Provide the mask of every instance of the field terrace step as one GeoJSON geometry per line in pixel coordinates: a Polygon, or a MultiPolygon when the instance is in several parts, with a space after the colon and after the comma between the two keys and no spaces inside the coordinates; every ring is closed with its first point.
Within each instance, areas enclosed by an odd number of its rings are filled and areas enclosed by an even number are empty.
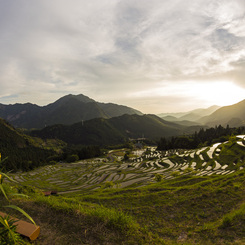
{"type": "Polygon", "coordinates": [[[221,168],[221,166],[216,160],[215,162],[216,166],[215,167],[213,170],[217,170],[221,168]]]}

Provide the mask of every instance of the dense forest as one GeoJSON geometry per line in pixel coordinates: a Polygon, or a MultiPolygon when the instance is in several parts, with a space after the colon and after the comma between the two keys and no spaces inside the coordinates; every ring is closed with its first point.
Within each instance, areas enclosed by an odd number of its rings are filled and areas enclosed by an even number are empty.
{"type": "MultiPolygon", "coordinates": [[[[159,139],[162,136],[180,135],[184,131],[190,130],[190,128],[166,121],[154,115],[129,115],[125,114],[125,115],[108,119],[98,118],[82,122],[76,123],[72,125],[63,125],[59,124],[45,127],[41,130],[32,130],[30,133],[31,136],[38,137],[44,139],[59,139],[69,144],[79,145],[99,145],[103,147],[114,145],[122,144],[128,141],[128,139],[147,138],[153,140],[159,139]]],[[[190,133],[194,133],[193,128],[190,133]]]]}
{"type": "Polygon", "coordinates": [[[62,161],[69,162],[74,162],[80,160],[92,158],[101,156],[102,154],[101,148],[98,146],[90,145],[86,146],[80,145],[67,145],[66,147],[62,149],[62,153],[61,154],[57,154],[50,157],[49,156],[49,160],[51,163],[60,161],[61,163],[62,161]]]}
{"type": "MultiPolygon", "coordinates": [[[[7,171],[28,171],[38,167],[50,164],[54,164],[57,162],[69,162],[101,156],[102,152],[100,146],[92,145],[66,143],[58,139],[42,139],[35,137],[28,136],[17,130],[4,120],[0,119],[0,152],[2,156],[2,159],[7,158],[7,161],[4,161],[4,165],[0,167],[7,171]]],[[[232,135],[245,134],[245,127],[234,128],[218,126],[214,128],[202,129],[191,135],[174,136],[167,138],[161,138],[158,143],[158,150],[180,149],[192,149],[207,145],[210,145],[217,142],[224,142],[232,135]]],[[[101,134],[101,139],[105,140],[105,134],[101,134]]],[[[80,134],[76,134],[79,138],[83,138],[80,134]]]]}
{"type": "Polygon", "coordinates": [[[245,127],[231,128],[227,125],[227,127],[223,127],[220,125],[215,127],[209,128],[205,130],[200,128],[199,132],[195,132],[194,134],[190,135],[175,136],[168,138],[163,137],[159,140],[157,149],[159,150],[180,149],[194,149],[199,147],[204,146],[210,145],[219,142],[223,142],[227,140],[232,135],[234,135],[245,134],[245,127]]]}
{"type": "Polygon", "coordinates": [[[18,131],[11,125],[3,119],[0,119],[0,151],[2,159],[6,159],[0,167],[1,170],[15,172],[20,170],[25,171],[33,170],[35,168],[49,164],[54,164],[59,161],[64,161],[68,162],[75,161],[81,159],[96,157],[101,154],[100,148],[96,146],[85,146],[79,145],[75,146],[69,145],[61,141],[56,139],[50,140],[43,140],[39,138],[33,137],[28,136],[18,131]]]}

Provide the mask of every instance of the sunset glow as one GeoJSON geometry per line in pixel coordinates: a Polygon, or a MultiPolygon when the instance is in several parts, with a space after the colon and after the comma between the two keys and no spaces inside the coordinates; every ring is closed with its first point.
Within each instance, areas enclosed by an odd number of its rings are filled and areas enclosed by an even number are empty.
{"type": "Polygon", "coordinates": [[[245,4],[243,0],[225,1],[202,0],[190,1],[169,0],[165,1],[156,0],[152,2],[145,0],[129,1],[111,0],[107,1],[95,0],[88,4],[86,0],[73,0],[69,1],[61,0],[40,0],[32,1],[27,5],[25,0],[14,1],[10,0],[0,2],[1,25],[0,60],[0,86],[0,104],[21,103],[29,102],[41,105],[45,105],[54,101],[67,94],[83,94],[101,102],[110,102],[127,105],[146,113],[158,113],[171,110],[185,110],[209,106],[213,104],[226,105],[245,99],[245,16],[245,4]]]}

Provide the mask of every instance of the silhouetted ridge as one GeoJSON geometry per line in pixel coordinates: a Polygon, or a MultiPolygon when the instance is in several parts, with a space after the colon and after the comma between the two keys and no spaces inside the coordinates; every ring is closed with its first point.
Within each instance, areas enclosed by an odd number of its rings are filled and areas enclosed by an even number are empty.
{"type": "Polygon", "coordinates": [[[86,120],[97,118],[109,118],[126,114],[142,114],[142,113],[132,108],[124,106],[111,103],[101,103],[81,94],[79,95],[72,95],[70,94],[59,99],[53,103],[49,104],[45,106],[38,106],[30,103],[24,104],[6,105],[0,104],[0,116],[9,122],[16,127],[31,129],[32,128],[41,128],[45,127],[49,125],[60,124],[64,124],[69,125],[86,120]]]}

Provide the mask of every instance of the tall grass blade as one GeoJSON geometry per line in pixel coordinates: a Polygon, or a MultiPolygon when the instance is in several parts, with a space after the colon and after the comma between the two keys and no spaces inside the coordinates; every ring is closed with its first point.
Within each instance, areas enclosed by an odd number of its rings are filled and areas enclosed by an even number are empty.
{"type": "Polygon", "coordinates": [[[14,182],[18,183],[16,181],[11,178],[6,174],[2,172],[0,172],[0,174],[7,178],[8,179],[13,182],[14,182]]]}
{"type": "Polygon", "coordinates": [[[0,185],[0,189],[4,195],[7,200],[9,200],[6,194],[2,185],[1,183],[0,185]]]}
{"type": "Polygon", "coordinates": [[[9,206],[5,206],[5,207],[14,209],[20,212],[25,216],[35,225],[36,225],[36,224],[32,218],[29,216],[31,215],[29,215],[22,209],[17,206],[13,205],[7,205],[9,206]]]}
{"type": "Polygon", "coordinates": [[[10,196],[15,196],[20,197],[29,198],[29,196],[24,194],[18,193],[12,193],[14,194],[10,194],[10,196]]]}

